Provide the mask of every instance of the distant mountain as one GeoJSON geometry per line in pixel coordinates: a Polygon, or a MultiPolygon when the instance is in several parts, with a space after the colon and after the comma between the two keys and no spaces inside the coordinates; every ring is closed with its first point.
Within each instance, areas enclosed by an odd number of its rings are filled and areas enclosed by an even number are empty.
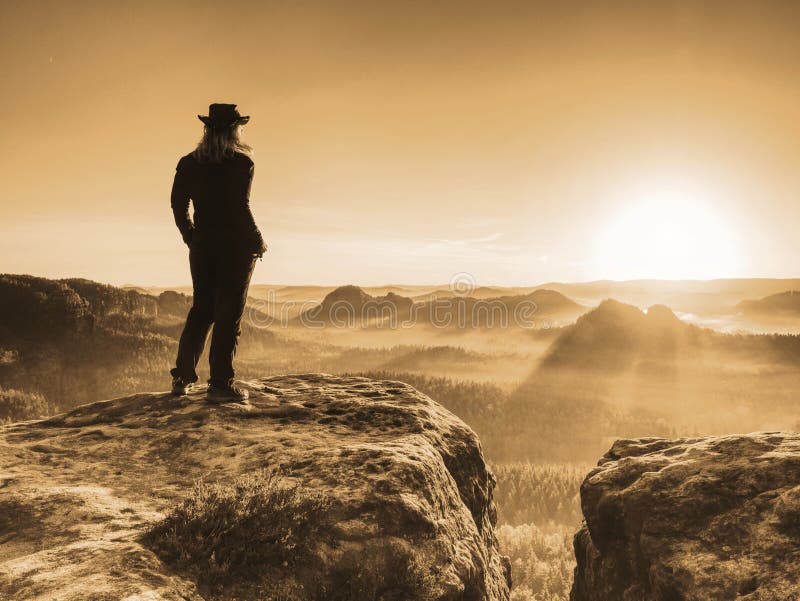
{"type": "Polygon", "coordinates": [[[661,359],[674,356],[679,349],[685,349],[706,335],[706,331],[680,321],[668,307],[656,305],[644,312],[636,307],[613,300],[605,300],[595,309],[579,318],[576,323],[555,340],[542,363],[543,367],[567,367],[571,368],[617,370],[627,368],[640,359],[661,359]]]}
{"type": "MultiPolygon", "coordinates": [[[[716,315],[729,313],[743,299],[759,298],[791,290],[800,290],[800,279],[741,278],[737,279],[696,280],[635,280],[619,281],[607,280],[571,283],[559,282],[542,283],[536,286],[480,286],[467,293],[468,297],[486,299],[508,296],[524,296],[541,289],[553,290],[583,305],[596,306],[604,299],[611,298],[643,308],[657,304],[667,305],[680,314],[716,315]]],[[[312,286],[252,284],[250,288],[251,295],[256,298],[270,298],[279,304],[287,301],[320,303],[325,295],[336,289],[331,286],[312,286]]],[[[382,296],[392,292],[419,302],[456,296],[451,286],[447,284],[433,285],[404,285],[360,286],[363,291],[375,297],[382,296]]],[[[191,294],[191,287],[174,287],[168,288],[143,288],[152,296],[168,289],[191,294]]]]}
{"type": "Polygon", "coordinates": [[[390,292],[383,296],[372,296],[358,286],[347,285],[339,287],[327,294],[320,304],[304,312],[295,320],[296,324],[312,327],[330,325],[346,328],[357,327],[365,327],[388,324],[396,327],[402,321],[408,319],[414,302],[409,298],[390,292]]]}
{"type": "Polygon", "coordinates": [[[443,288],[412,297],[415,302],[426,302],[438,298],[451,298],[457,295],[451,290],[443,288]]]}
{"type": "Polygon", "coordinates": [[[741,313],[747,316],[772,317],[800,316],[800,291],[793,290],[771,295],[765,297],[757,300],[746,300],[739,303],[735,308],[741,313]]]}
{"type": "Polygon", "coordinates": [[[430,289],[430,286],[418,285],[386,285],[382,286],[363,286],[364,291],[373,296],[384,296],[390,293],[394,293],[403,296],[412,297],[430,289]]]}
{"type": "Polygon", "coordinates": [[[800,290],[800,279],[742,278],[708,280],[636,280],[618,281],[608,280],[573,283],[551,282],[540,286],[558,291],[581,302],[595,304],[606,298],[611,298],[641,307],[663,304],[683,313],[708,314],[729,313],[742,299],[759,298],[789,290],[800,290]]]}
{"type": "Polygon", "coordinates": [[[559,292],[554,290],[544,288],[540,288],[522,297],[531,300],[538,306],[538,313],[545,316],[554,316],[558,317],[566,315],[574,316],[586,312],[586,307],[578,303],[559,292]]]}
{"type": "Polygon", "coordinates": [[[460,328],[468,329],[479,328],[534,327],[536,322],[544,320],[572,320],[587,309],[557,292],[543,289],[520,295],[480,298],[448,295],[441,297],[434,293],[418,303],[413,299],[390,292],[383,296],[372,296],[357,286],[349,285],[337,288],[324,297],[320,304],[306,311],[296,319],[295,323],[311,325],[333,325],[341,327],[402,326],[431,326],[445,329],[460,328]]]}
{"type": "Polygon", "coordinates": [[[281,286],[258,284],[250,284],[249,294],[255,298],[265,300],[270,300],[277,303],[287,302],[285,301],[305,302],[311,300],[317,301],[322,299],[325,295],[332,291],[335,287],[327,286],[281,286]]]}
{"type": "Polygon", "coordinates": [[[743,361],[756,366],[795,365],[800,363],[800,336],[774,334],[725,334],[683,322],[666,306],[654,305],[644,312],[636,307],[613,300],[605,300],[595,309],[582,316],[553,342],[541,364],[542,369],[558,368],[602,370],[609,374],[639,366],[648,366],[656,374],[679,363],[699,368],[701,362],[718,367],[734,361],[743,361]]]}
{"type": "Polygon", "coordinates": [[[481,298],[470,296],[455,296],[431,299],[424,302],[416,310],[419,323],[445,328],[457,327],[466,328],[489,328],[508,327],[533,328],[545,321],[571,321],[587,309],[556,291],[544,289],[539,289],[526,294],[481,298]]]}

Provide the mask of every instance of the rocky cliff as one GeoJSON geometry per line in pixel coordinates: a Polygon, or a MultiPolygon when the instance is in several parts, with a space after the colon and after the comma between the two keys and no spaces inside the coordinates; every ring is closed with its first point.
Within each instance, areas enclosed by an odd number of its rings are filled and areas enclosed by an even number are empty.
{"type": "Polygon", "coordinates": [[[478,438],[465,424],[424,395],[399,382],[321,375],[269,377],[247,383],[252,398],[245,404],[209,405],[200,390],[182,399],[157,392],[93,403],[46,420],[18,423],[5,428],[0,436],[0,599],[57,600],[344,599],[506,600],[509,596],[509,562],[499,555],[494,530],[493,477],[485,464],[478,438]]]}
{"type": "Polygon", "coordinates": [[[575,537],[576,569],[571,601],[598,601],[781,600],[800,599],[800,434],[768,433],[676,440],[654,439],[622,440],[617,442],[582,483],[581,498],[585,524],[575,537]]]}

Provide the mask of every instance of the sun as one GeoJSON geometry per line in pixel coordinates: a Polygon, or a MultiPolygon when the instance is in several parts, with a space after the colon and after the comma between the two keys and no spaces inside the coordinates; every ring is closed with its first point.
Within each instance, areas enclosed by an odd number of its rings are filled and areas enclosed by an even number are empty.
{"type": "Polygon", "coordinates": [[[612,279],[709,279],[735,276],[740,269],[740,252],[736,230],[727,214],[710,204],[704,196],[696,191],[672,185],[653,187],[644,192],[639,192],[601,226],[595,241],[594,262],[598,277],[612,279]]]}

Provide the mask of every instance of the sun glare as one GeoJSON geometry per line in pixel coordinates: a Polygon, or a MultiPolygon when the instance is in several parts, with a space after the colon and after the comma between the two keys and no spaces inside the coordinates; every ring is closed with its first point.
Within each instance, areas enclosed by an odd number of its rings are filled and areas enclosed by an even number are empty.
{"type": "Polygon", "coordinates": [[[670,186],[635,194],[632,200],[600,227],[594,255],[599,277],[614,279],[709,279],[736,275],[739,267],[740,254],[736,233],[730,221],[724,213],[707,202],[703,196],[693,191],[670,186]]]}

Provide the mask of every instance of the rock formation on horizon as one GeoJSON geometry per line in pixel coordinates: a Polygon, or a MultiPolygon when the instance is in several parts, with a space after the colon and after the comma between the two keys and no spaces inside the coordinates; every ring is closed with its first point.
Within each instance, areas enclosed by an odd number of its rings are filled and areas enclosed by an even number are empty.
{"type": "Polygon", "coordinates": [[[617,441],[583,482],[581,496],[585,524],[575,537],[576,568],[571,601],[727,601],[735,599],[754,601],[786,601],[800,597],[800,433],[763,432],[750,434],[672,440],[652,438],[617,441]]]}
{"type": "Polygon", "coordinates": [[[512,328],[516,327],[531,328],[534,320],[563,321],[570,322],[587,309],[554,290],[538,289],[524,294],[502,295],[502,289],[495,289],[496,296],[485,296],[489,288],[480,288],[467,294],[461,295],[449,290],[441,290],[411,298],[389,291],[385,296],[371,296],[358,286],[348,285],[339,287],[327,294],[321,303],[306,311],[294,322],[315,325],[336,325],[340,327],[387,327],[434,326],[438,328],[463,329],[512,328]]]}
{"type": "Polygon", "coordinates": [[[148,393],[92,403],[46,420],[16,423],[2,430],[0,442],[0,598],[21,601],[56,599],[67,601],[94,599],[164,600],[281,599],[509,600],[510,565],[499,553],[495,535],[494,478],[485,463],[476,434],[459,419],[411,387],[400,382],[311,374],[269,377],[246,383],[252,397],[247,404],[210,405],[200,390],[180,399],[164,393],[148,393]]]}
{"type": "Polygon", "coordinates": [[[385,296],[373,296],[365,292],[360,286],[346,285],[337,288],[326,295],[320,304],[306,311],[294,321],[299,324],[310,325],[333,325],[343,328],[357,328],[387,323],[396,328],[401,320],[408,319],[413,305],[412,299],[389,291],[385,296]]]}
{"type": "Polygon", "coordinates": [[[655,305],[644,312],[637,307],[611,299],[606,299],[596,308],[578,318],[575,324],[565,329],[549,350],[541,365],[546,368],[585,369],[612,373],[630,368],[642,360],[672,359],[680,347],[685,353],[691,352],[704,331],[693,325],[680,321],[669,308],[662,305],[655,305]]]}

